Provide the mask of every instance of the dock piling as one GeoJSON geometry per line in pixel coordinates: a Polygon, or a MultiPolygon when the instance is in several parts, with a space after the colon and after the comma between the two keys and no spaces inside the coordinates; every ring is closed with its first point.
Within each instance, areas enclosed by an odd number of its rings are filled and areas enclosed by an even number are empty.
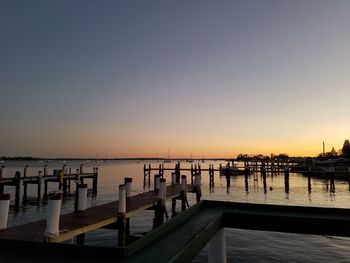
{"type": "MultiPolygon", "coordinates": [[[[4,178],[5,177],[5,173],[6,169],[4,165],[0,167],[0,178],[4,178]]],[[[4,185],[2,184],[0,184],[0,194],[3,194],[4,192],[4,185]]]]}
{"type": "Polygon", "coordinates": [[[154,176],[154,189],[155,191],[159,190],[160,186],[160,182],[161,176],[157,174],[155,175],[154,176]]]}
{"type": "Polygon", "coordinates": [[[118,217],[118,247],[125,247],[126,245],[126,185],[124,184],[120,185],[119,186],[119,198],[118,217]]]}
{"type": "Polygon", "coordinates": [[[181,178],[181,211],[185,211],[186,209],[186,203],[188,206],[187,197],[187,180],[186,175],[182,175],[181,178]]]}
{"type": "Polygon", "coordinates": [[[8,228],[7,227],[8,216],[9,210],[10,198],[10,194],[0,194],[0,230],[8,228]]]}
{"type": "Polygon", "coordinates": [[[86,210],[87,206],[87,191],[88,185],[86,184],[79,184],[78,187],[78,200],[77,211],[82,211],[86,210]]]}
{"type": "Polygon", "coordinates": [[[15,174],[14,182],[15,186],[15,211],[18,211],[19,210],[20,200],[20,191],[21,177],[21,173],[17,171],[15,174]]]}
{"type": "Polygon", "coordinates": [[[50,193],[49,195],[48,212],[46,224],[45,235],[46,238],[54,237],[59,235],[59,224],[61,205],[62,197],[62,193],[63,192],[59,191],[58,192],[50,193]]]}
{"type": "Polygon", "coordinates": [[[289,192],[289,167],[287,166],[285,166],[284,171],[284,177],[285,189],[285,193],[288,194],[289,192]]]}
{"type": "Polygon", "coordinates": [[[92,185],[92,192],[95,197],[97,194],[97,190],[98,174],[98,169],[96,166],[94,169],[94,175],[92,185]]]}
{"type": "Polygon", "coordinates": [[[132,184],[132,178],[128,177],[124,178],[124,183],[126,186],[126,196],[127,198],[131,196],[132,184]]]}
{"type": "Polygon", "coordinates": [[[176,178],[177,176],[177,172],[172,172],[171,175],[171,184],[173,185],[177,183],[178,183],[176,179],[178,178],[176,178]]]}
{"type": "MultiPolygon", "coordinates": [[[[26,204],[27,202],[27,182],[23,181],[23,191],[22,204],[26,204]]],[[[26,178],[27,174],[28,165],[25,165],[25,167],[23,173],[23,177],[26,178]]]]}
{"type": "Polygon", "coordinates": [[[159,226],[164,223],[164,215],[166,215],[165,203],[166,197],[166,179],[162,178],[161,177],[160,182],[159,189],[157,197],[158,199],[154,212],[155,217],[153,221],[153,229],[157,228],[159,226]]]}
{"type": "Polygon", "coordinates": [[[41,192],[42,176],[42,171],[39,171],[38,173],[37,188],[37,204],[39,204],[41,199],[41,192]]]}
{"type": "Polygon", "coordinates": [[[202,195],[201,190],[201,176],[200,174],[196,174],[195,176],[195,180],[194,182],[195,186],[196,198],[196,202],[199,203],[202,195]]]}
{"type": "Polygon", "coordinates": [[[211,263],[226,263],[226,245],[224,233],[224,228],[220,228],[211,240],[209,241],[208,246],[208,262],[211,263]]]}

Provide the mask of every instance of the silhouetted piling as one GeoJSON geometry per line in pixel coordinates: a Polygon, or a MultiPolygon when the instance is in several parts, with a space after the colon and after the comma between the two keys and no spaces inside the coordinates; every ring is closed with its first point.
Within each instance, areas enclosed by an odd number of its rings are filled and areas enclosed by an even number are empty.
{"type": "Polygon", "coordinates": [[[153,222],[153,229],[157,228],[159,226],[164,223],[164,217],[166,214],[165,204],[166,196],[166,180],[163,178],[161,178],[160,181],[158,196],[157,195],[158,200],[156,206],[155,205],[154,216],[155,216],[153,222]]]}
{"type": "MultiPolygon", "coordinates": [[[[6,177],[5,176],[5,168],[6,170],[5,166],[1,166],[0,169],[0,178],[6,177]]],[[[4,185],[2,184],[0,184],[0,194],[4,194],[4,185]]]]}
{"type": "Polygon", "coordinates": [[[289,193],[289,169],[286,165],[284,172],[284,177],[285,189],[285,193],[289,193]]]}
{"type": "MultiPolygon", "coordinates": [[[[22,204],[26,204],[28,200],[27,193],[27,182],[23,181],[23,189],[22,204]]],[[[23,177],[26,178],[27,174],[28,165],[25,165],[23,173],[23,177]]]]}
{"type": "Polygon", "coordinates": [[[263,188],[266,192],[267,187],[266,180],[267,171],[266,170],[266,166],[263,164],[261,168],[261,172],[263,180],[263,188]]]}
{"type": "Polygon", "coordinates": [[[214,169],[213,165],[209,165],[209,185],[212,189],[214,186],[214,169]]]}
{"type": "Polygon", "coordinates": [[[312,177],[308,176],[308,191],[310,194],[312,190],[311,185],[311,178],[312,177]]]}
{"type": "Polygon", "coordinates": [[[194,184],[195,184],[196,200],[197,203],[200,202],[201,196],[202,196],[201,189],[201,176],[200,174],[196,174],[194,184]]]}
{"type": "Polygon", "coordinates": [[[330,167],[329,169],[330,179],[330,191],[331,193],[335,193],[335,183],[334,179],[335,171],[334,167],[330,167]]]}
{"type": "Polygon", "coordinates": [[[97,195],[98,187],[98,169],[96,166],[94,169],[94,173],[92,185],[92,193],[95,197],[97,195]]]}
{"type": "Polygon", "coordinates": [[[188,206],[187,195],[187,180],[186,175],[182,175],[181,178],[181,211],[185,211],[186,209],[186,203],[188,206]]]}
{"type": "Polygon", "coordinates": [[[20,200],[20,193],[21,177],[21,173],[17,171],[15,174],[14,182],[15,186],[15,211],[18,211],[19,210],[20,200]]]}
{"type": "Polygon", "coordinates": [[[229,188],[231,187],[230,172],[229,168],[226,168],[225,172],[226,182],[226,187],[229,188]]]}
{"type": "Polygon", "coordinates": [[[41,192],[42,176],[42,171],[39,171],[38,173],[37,188],[37,202],[38,206],[41,200],[41,192]]]}

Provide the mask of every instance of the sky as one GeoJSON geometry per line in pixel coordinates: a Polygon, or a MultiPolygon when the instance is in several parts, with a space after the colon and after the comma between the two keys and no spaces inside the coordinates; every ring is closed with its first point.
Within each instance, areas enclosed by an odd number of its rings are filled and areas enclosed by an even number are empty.
{"type": "Polygon", "coordinates": [[[349,104],[350,92],[350,1],[307,0],[240,0],[144,1],[34,0],[30,1],[0,0],[0,155],[15,156],[102,158],[127,157],[233,157],[240,153],[249,154],[285,153],[296,156],[317,155],[322,151],[322,141],[326,143],[326,151],[341,148],[344,140],[350,138],[349,104]]]}

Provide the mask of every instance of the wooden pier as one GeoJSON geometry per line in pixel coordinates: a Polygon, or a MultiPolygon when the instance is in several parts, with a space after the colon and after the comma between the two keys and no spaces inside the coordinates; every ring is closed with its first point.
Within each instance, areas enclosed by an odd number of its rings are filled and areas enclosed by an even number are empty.
{"type": "Polygon", "coordinates": [[[15,210],[19,210],[20,205],[20,201],[21,187],[23,184],[23,189],[22,204],[27,204],[28,200],[28,193],[27,188],[29,184],[36,185],[37,189],[36,199],[38,205],[41,200],[46,201],[48,200],[48,183],[57,183],[57,188],[63,191],[63,196],[66,197],[70,192],[72,187],[76,190],[76,182],[83,183],[88,179],[92,179],[92,184],[91,186],[93,195],[97,195],[98,168],[93,167],[92,172],[84,172],[82,164],[79,169],[76,170],[76,173],[72,173],[71,169],[68,170],[65,166],[60,170],[54,170],[52,175],[46,174],[46,166],[44,169],[44,174],[40,170],[37,176],[27,176],[27,172],[28,166],[24,167],[23,177],[19,171],[16,172],[14,177],[3,177],[4,166],[1,167],[0,172],[0,194],[4,193],[5,186],[8,187],[14,187],[15,197],[14,204],[15,210]],[[42,185],[44,185],[44,191],[42,195],[42,185]]]}
{"type": "MultiPolygon", "coordinates": [[[[46,220],[42,220],[13,227],[0,231],[0,239],[23,241],[38,242],[48,241],[49,242],[61,242],[72,238],[93,230],[114,224],[118,222],[118,211],[119,201],[117,201],[89,208],[84,211],[73,212],[60,217],[60,234],[56,237],[46,238],[44,234],[45,230],[46,220]]],[[[139,211],[149,209],[154,209],[157,203],[157,191],[154,190],[127,198],[126,203],[126,208],[127,206],[125,217],[129,218],[139,211]]],[[[175,184],[167,187],[166,192],[166,199],[181,199],[183,198],[180,184],[175,184]]],[[[195,191],[195,187],[192,185],[187,185],[187,192],[195,191]]]]}

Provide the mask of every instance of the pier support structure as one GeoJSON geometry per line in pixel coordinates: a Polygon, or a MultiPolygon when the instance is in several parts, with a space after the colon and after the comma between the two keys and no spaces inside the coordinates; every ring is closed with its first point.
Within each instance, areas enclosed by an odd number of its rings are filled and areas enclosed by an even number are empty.
{"type": "Polygon", "coordinates": [[[10,198],[10,194],[0,194],[0,230],[8,228],[7,227],[8,216],[9,210],[10,198]]]}
{"type": "Polygon", "coordinates": [[[120,185],[119,186],[119,198],[118,217],[118,247],[125,247],[126,245],[126,185],[124,184],[120,185]]]}
{"type": "Polygon", "coordinates": [[[226,245],[224,232],[224,228],[220,228],[214,236],[209,242],[207,246],[208,250],[208,262],[211,263],[225,263],[227,262],[226,255],[226,245]]]}

